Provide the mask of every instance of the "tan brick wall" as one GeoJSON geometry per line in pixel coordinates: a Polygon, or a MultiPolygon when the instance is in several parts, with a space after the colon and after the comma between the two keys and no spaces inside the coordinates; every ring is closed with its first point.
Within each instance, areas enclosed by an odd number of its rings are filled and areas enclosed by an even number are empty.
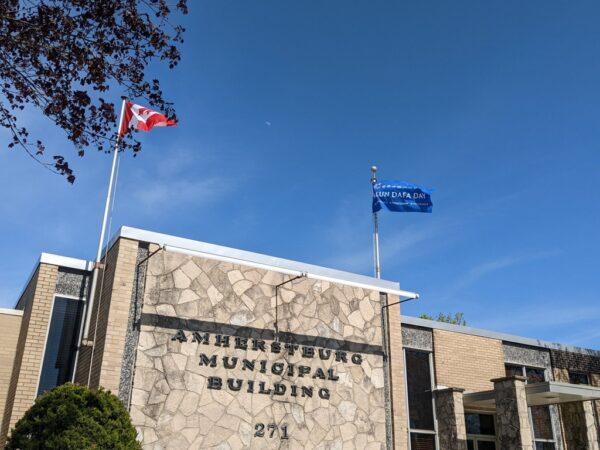
{"type": "Polygon", "coordinates": [[[493,390],[493,383],[489,380],[505,376],[504,359],[502,344],[499,340],[440,330],[433,331],[435,377],[437,386],[456,387],[469,391],[493,390]]]}
{"type": "Polygon", "coordinates": [[[553,369],[554,381],[566,383],[569,383],[569,376],[568,369],[554,368],[553,369]]]}
{"type": "Polygon", "coordinates": [[[20,330],[12,376],[9,388],[0,438],[0,445],[2,445],[9,429],[13,428],[16,423],[33,403],[37,393],[38,384],[50,317],[58,270],[58,266],[40,264],[24,294],[29,299],[26,303],[20,330]]]}
{"type": "MultiPolygon", "coordinates": [[[[126,239],[119,239],[108,252],[105,273],[100,275],[96,291],[95,301],[90,328],[94,343],[91,367],[90,387],[102,386],[116,394],[118,393],[120,377],[130,305],[135,273],[138,246],[138,242],[126,239]]],[[[78,366],[77,380],[82,381],[82,374],[87,374],[87,370],[83,365],[90,362],[88,355],[90,348],[83,349],[81,362],[78,366]]]]}
{"type": "MultiPolygon", "coordinates": [[[[396,449],[404,449],[408,448],[408,438],[406,396],[404,370],[404,357],[402,343],[401,323],[400,316],[400,305],[385,308],[388,313],[390,352],[390,360],[392,403],[392,413],[394,425],[394,445],[396,449]]],[[[397,302],[398,298],[394,296],[389,296],[388,301],[389,304],[397,302]]]]}
{"type": "Polygon", "coordinates": [[[18,340],[22,318],[22,312],[19,314],[4,313],[0,311],[0,328],[1,332],[0,337],[0,430],[9,387],[12,374],[13,366],[16,353],[18,340]]]}

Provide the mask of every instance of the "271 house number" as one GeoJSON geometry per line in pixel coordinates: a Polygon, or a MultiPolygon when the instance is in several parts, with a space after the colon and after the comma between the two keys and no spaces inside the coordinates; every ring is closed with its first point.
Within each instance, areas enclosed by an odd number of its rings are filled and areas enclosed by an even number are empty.
{"type": "Polygon", "coordinates": [[[276,423],[271,423],[266,425],[266,427],[264,423],[256,423],[255,426],[255,430],[254,437],[264,437],[273,438],[277,430],[279,435],[280,439],[287,439],[289,438],[287,425],[285,424],[278,427],[276,423]]]}

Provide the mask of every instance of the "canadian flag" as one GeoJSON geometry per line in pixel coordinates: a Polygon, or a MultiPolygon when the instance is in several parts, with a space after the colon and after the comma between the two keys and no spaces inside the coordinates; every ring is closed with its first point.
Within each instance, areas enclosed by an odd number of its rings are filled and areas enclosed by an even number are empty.
{"type": "Polygon", "coordinates": [[[123,137],[127,132],[129,128],[133,128],[144,131],[149,131],[156,126],[160,127],[175,126],[177,121],[169,119],[164,115],[150,109],[130,102],[126,102],[124,114],[119,129],[119,137],[123,137]]]}

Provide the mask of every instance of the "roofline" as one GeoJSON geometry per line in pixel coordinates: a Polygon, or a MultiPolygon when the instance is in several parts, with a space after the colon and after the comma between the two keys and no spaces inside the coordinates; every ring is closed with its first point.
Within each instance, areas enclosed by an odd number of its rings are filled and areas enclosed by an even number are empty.
{"type": "Polygon", "coordinates": [[[0,314],[13,315],[18,316],[22,316],[24,311],[15,309],[7,308],[0,308],[0,314]]]}
{"type": "Polygon", "coordinates": [[[93,262],[85,260],[69,257],[54,254],[46,253],[41,253],[38,263],[42,263],[59,266],[60,267],[68,268],[85,271],[91,271],[93,268],[93,262]]]}
{"type": "Polygon", "coordinates": [[[209,258],[263,267],[271,270],[301,274],[359,287],[376,290],[405,297],[419,297],[416,293],[401,290],[398,282],[387,281],[367,276],[285,259],[247,251],[164,234],[125,226],[122,226],[109,242],[107,248],[112,247],[118,238],[125,238],[145,242],[154,243],[171,250],[195,254],[209,258]]]}
{"type": "Polygon", "coordinates": [[[456,325],[438,321],[401,315],[401,323],[403,324],[464,334],[499,340],[505,342],[540,348],[545,348],[551,350],[557,350],[588,355],[596,357],[600,357],[600,351],[598,350],[584,348],[549,342],[541,340],[513,335],[505,333],[470,327],[466,326],[456,325]]]}
{"type": "Polygon", "coordinates": [[[15,308],[17,307],[20,300],[30,283],[40,264],[56,265],[60,267],[84,271],[91,271],[93,268],[93,262],[76,258],[69,257],[48,253],[42,252],[29,275],[25,284],[15,302],[15,308]]]}

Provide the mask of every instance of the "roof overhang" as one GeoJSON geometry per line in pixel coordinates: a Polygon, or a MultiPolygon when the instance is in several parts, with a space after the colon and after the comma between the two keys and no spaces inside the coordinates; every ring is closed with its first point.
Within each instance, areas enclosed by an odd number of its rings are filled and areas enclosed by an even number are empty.
{"type": "MultiPolygon", "coordinates": [[[[595,387],[587,385],[563,383],[550,381],[546,382],[529,384],[526,387],[527,402],[529,406],[533,406],[557,404],[593,400],[600,400],[600,387],[595,387]]],[[[463,399],[465,409],[486,410],[495,410],[495,399],[494,390],[465,393],[463,399]]]]}
{"type": "Polygon", "coordinates": [[[111,240],[106,248],[110,248],[116,240],[121,237],[160,245],[166,251],[177,252],[217,260],[246,265],[293,275],[302,275],[310,278],[339,283],[347,285],[386,293],[406,299],[416,299],[420,297],[417,293],[400,289],[399,283],[314,265],[261,254],[203,242],[130,227],[122,226],[119,231],[111,240]]]}

